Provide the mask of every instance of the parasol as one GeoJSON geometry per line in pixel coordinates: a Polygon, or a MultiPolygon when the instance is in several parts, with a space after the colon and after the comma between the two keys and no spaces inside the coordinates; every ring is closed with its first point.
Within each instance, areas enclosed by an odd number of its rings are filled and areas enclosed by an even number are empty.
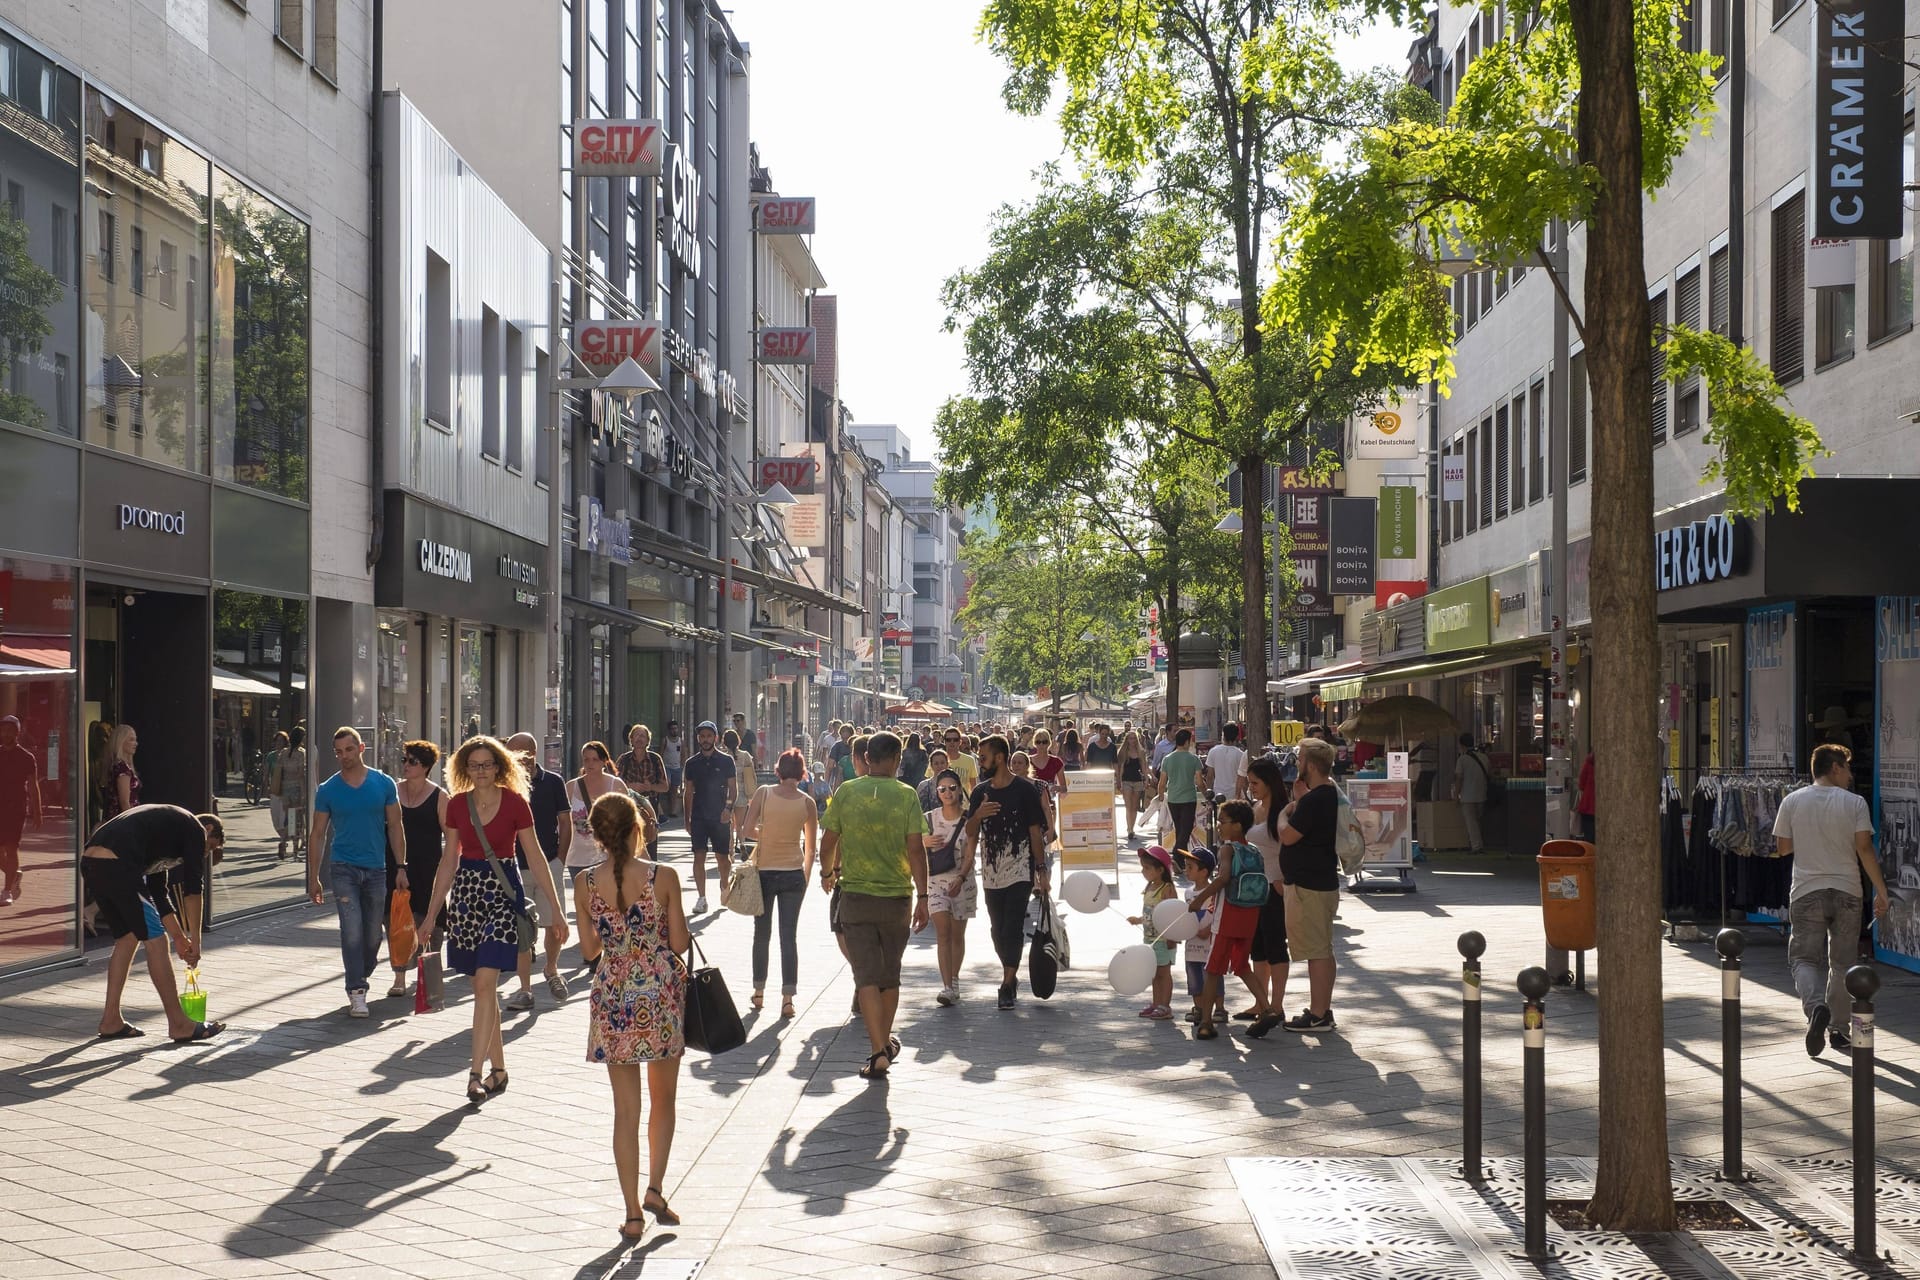
{"type": "Polygon", "coordinates": [[[1358,714],[1338,727],[1340,732],[1347,740],[1389,744],[1393,739],[1404,745],[1413,740],[1427,740],[1435,737],[1457,733],[1459,723],[1444,708],[1424,697],[1404,695],[1382,699],[1364,706],[1358,714]]]}

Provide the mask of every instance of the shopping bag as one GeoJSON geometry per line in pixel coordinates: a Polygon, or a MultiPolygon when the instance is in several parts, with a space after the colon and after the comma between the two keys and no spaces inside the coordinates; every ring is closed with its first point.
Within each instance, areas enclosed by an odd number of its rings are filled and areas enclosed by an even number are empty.
{"type": "Polygon", "coordinates": [[[388,926],[389,956],[394,968],[413,958],[418,946],[415,924],[412,916],[410,895],[405,892],[396,892],[393,897],[388,926]]]}
{"type": "Polygon", "coordinates": [[[1163,796],[1156,796],[1144,817],[1145,823],[1164,833],[1172,828],[1172,824],[1169,812],[1163,796]]]}
{"type": "Polygon", "coordinates": [[[1034,996],[1043,1000],[1050,998],[1056,989],[1060,957],[1053,931],[1054,912],[1050,897],[1040,896],[1041,920],[1032,933],[1028,962],[1029,983],[1034,996]]]}
{"type": "Polygon", "coordinates": [[[718,969],[705,963],[704,953],[699,950],[697,941],[691,940],[686,967],[687,973],[684,1018],[684,1037],[686,1046],[716,1055],[740,1046],[746,1042],[745,1029],[726,985],[718,969]],[[696,955],[700,962],[698,967],[693,963],[696,955]]]}
{"type": "Polygon", "coordinates": [[[206,1021],[207,1001],[207,992],[199,985],[197,967],[185,970],[185,987],[179,998],[182,1011],[185,1017],[194,1022],[198,1023],[206,1021]]]}

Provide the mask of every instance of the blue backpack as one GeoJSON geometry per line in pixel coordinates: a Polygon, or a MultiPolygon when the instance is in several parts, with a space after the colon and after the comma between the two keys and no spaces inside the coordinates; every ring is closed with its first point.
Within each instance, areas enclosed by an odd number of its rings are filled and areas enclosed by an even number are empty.
{"type": "Polygon", "coordinates": [[[1270,882],[1264,868],[1264,861],[1259,851],[1246,842],[1233,842],[1229,876],[1225,889],[1227,902],[1234,906],[1256,908],[1265,905],[1270,893],[1270,882]]]}

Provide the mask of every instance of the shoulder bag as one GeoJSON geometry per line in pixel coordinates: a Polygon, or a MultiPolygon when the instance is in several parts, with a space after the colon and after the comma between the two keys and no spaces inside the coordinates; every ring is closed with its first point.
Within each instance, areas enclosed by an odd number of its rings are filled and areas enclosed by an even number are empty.
{"type": "Polygon", "coordinates": [[[942,875],[952,873],[957,867],[957,850],[959,838],[965,826],[964,815],[962,820],[956,824],[945,843],[938,849],[929,851],[927,855],[928,871],[930,875],[942,875]]]}
{"type": "Polygon", "coordinates": [[[1050,998],[1055,991],[1062,958],[1054,933],[1055,914],[1050,896],[1041,895],[1037,897],[1040,918],[1032,933],[1028,959],[1029,984],[1034,996],[1043,1000],[1050,998]]]}
{"type": "Polygon", "coordinates": [[[486,859],[497,882],[513,904],[517,947],[520,952],[531,952],[534,948],[534,940],[537,923],[533,916],[530,901],[523,892],[517,893],[492,847],[479,814],[474,795],[470,790],[467,794],[468,813],[486,859]]]}
{"type": "MultiPolygon", "coordinates": [[[[744,916],[756,917],[764,913],[764,904],[757,862],[754,852],[749,852],[745,857],[732,861],[721,894],[722,906],[744,916]]],[[[764,821],[765,792],[771,788],[761,787],[755,797],[761,806],[762,820],[764,821]]]]}
{"type": "Polygon", "coordinates": [[[745,1029],[723,978],[717,968],[707,964],[695,938],[691,937],[686,963],[685,1007],[683,1016],[684,1038],[686,1046],[716,1055],[738,1047],[746,1042],[745,1029]]]}

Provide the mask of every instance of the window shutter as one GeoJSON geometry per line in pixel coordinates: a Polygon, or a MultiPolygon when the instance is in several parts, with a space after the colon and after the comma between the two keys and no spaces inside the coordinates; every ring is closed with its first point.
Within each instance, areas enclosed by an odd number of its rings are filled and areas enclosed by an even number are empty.
{"type": "MultiPolygon", "coordinates": [[[[1696,330],[1700,329],[1701,295],[1700,271],[1696,266],[1679,277],[1676,283],[1674,324],[1696,330]]],[[[1677,436],[1700,426],[1701,387],[1698,373],[1688,373],[1677,385],[1674,402],[1675,406],[1674,432],[1677,436]]]]}
{"type": "Polygon", "coordinates": [[[1507,407],[1503,404],[1496,409],[1494,423],[1494,506],[1496,518],[1503,518],[1509,514],[1509,482],[1511,463],[1511,454],[1509,441],[1510,425],[1507,407]]]}
{"type": "Polygon", "coordinates": [[[1728,248],[1722,247],[1711,255],[1709,266],[1710,278],[1710,296],[1709,300],[1711,331],[1719,335],[1727,337],[1729,330],[1731,297],[1730,252],[1728,248]]]}
{"type": "Polygon", "coordinates": [[[1772,239],[1772,320],[1771,367],[1781,383],[1795,382],[1804,376],[1805,283],[1804,278],[1805,229],[1804,220],[1804,193],[1797,193],[1773,212],[1772,239]]]}
{"type": "Polygon", "coordinates": [[[1583,352],[1571,357],[1569,364],[1568,411],[1568,469],[1569,485],[1586,480],[1588,467],[1588,391],[1585,356],[1583,352]]]}
{"type": "Polygon", "coordinates": [[[1668,399],[1669,386],[1665,380],[1666,359],[1661,343],[1665,340],[1662,331],[1667,321],[1667,298],[1664,291],[1652,298],[1649,303],[1650,318],[1655,342],[1650,363],[1651,419],[1652,438],[1656,446],[1667,439],[1669,414],[1668,399]]]}

